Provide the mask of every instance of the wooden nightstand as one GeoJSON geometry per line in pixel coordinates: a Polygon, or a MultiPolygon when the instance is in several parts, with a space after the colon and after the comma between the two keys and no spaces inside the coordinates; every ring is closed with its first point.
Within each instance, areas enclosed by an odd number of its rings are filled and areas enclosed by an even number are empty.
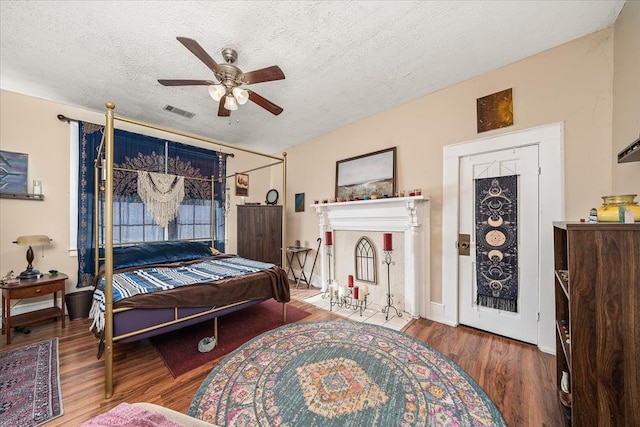
{"type": "Polygon", "coordinates": [[[46,274],[37,279],[21,280],[20,284],[12,286],[5,285],[1,285],[2,293],[2,334],[6,334],[6,342],[8,346],[11,342],[11,328],[14,327],[32,324],[43,320],[61,318],[61,327],[65,328],[65,281],[69,276],[60,273],[54,276],[46,274]],[[11,299],[23,299],[37,297],[48,294],[53,294],[53,307],[37,310],[11,317],[11,299]],[[59,291],[61,294],[61,303],[58,307],[57,300],[57,295],[59,291]]]}

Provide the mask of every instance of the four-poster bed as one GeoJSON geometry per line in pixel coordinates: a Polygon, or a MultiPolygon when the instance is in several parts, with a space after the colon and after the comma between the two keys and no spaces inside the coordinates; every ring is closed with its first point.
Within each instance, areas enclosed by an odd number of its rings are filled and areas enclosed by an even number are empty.
{"type": "MultiPolygon", "coordinates": [[[[92,306],[92,314],[103,317],[98,326],[103,338],[105,362],[105,397],[110,398],[113,393],[113,343],[142,339],[214,318],[214,334],[217,340],[217,317],[272,298],[283,303],[283,321],[286,321],[286,303],[290,300],[287,274],[281,267],[218,253],[200,242],[159,242],[119,248],[114,246],[113,232],[114,218],[114,124],[116,120],[212,144],[277,161],[266,166],[282,165],[283,193],[286,194],[286,153],[279,157],[228,145],[214,140],[115,116],[113,103],[107,101],[103,151],[103,161],[96,161],[96,176],[101,168],[104,179],[103,250],[102,266],[98,266],[99,250],[95,249],[97,279],[103,300],[99,310],[92,306]],[[170,279],[171,285],[161,290],[145,290],[128,298],[131,289],[145,288],[136,280],[142,277],[152,277],[146,281],[156,283],[159,275],[170,279]],[[197,280],[185,279],[187,275],[198,276],[197,280]]],[[[286,239],[286,201],[283,197],[282,248],[286,239]]],[[[100,246],[96,236],[96,249],[100,246]]]]}

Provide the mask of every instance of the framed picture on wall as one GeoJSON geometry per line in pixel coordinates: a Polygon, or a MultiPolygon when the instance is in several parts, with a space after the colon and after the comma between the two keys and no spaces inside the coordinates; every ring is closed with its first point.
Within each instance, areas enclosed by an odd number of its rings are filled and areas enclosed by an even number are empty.
{"type": "Polygon", "coordinates": [[[28,168],[28,154],[0,150],[0,193],[28,194],[27,184],[28,168]]]}
{"type": "Polygon", "coordinates": [[[235,195],[245,197],[249,195],[249,177],[247,174],[237,173],[235,175],[235,195]]]}
{"type": "Polygon", "coordinates": [[[335,194],[336,200],[349,200],[370,198],[373,194],[379,197],[387,196],[391,197],[395,194],[396,186],[396,147],[390,148],[342,160],[336,162],[336,179],[335,194]]]}
{"type": "Polygon", "coordinates": [[[296,193],[295,196],[295,212],[304,212],[305,210],[305,205],[304,207],[305,201],[305,193],[296,193]]]}

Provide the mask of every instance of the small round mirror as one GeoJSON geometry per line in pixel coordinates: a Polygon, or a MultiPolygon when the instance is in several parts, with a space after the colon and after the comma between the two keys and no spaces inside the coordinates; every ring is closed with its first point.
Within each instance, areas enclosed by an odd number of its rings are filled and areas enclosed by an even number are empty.
{"type": "Polygon", "coordinates": [[[274,205],[277,203],[279,195],[278,191],[274,189],[271,189],[267,192],[266,197],[266,204],[269,205],[274,205]]]}

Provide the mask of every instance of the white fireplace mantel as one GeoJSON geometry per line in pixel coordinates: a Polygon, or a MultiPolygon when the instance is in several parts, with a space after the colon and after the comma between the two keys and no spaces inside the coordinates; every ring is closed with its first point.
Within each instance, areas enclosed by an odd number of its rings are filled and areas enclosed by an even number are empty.
{"type": "MultiPolygon", "coordinates": [[[[314,204],[319,220],[320,236],[325,236],[325,232],[344,230],[382,232],[401,232],[404,236],[404,245],[405,311],[414,317],[427,317],[430,298],[430,203],[428,197],[421,196],[405,197],[333,203],[314,204]]],[[[328,286],[329,274],[329,262],[333,263],[333,258],[327,257],[327,250],[323,243],[321,255],[322,288],[324,292],[328,286]]]]}

